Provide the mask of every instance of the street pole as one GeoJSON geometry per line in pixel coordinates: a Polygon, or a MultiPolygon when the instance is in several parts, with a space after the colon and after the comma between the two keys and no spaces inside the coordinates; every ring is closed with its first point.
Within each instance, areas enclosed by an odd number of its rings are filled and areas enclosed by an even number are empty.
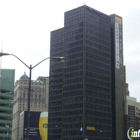
{"type": "Polygon", "coordinates": [[[26,140],[29,140],[29,136],[30,126],[30,102],[31,88],[31,83],[32,69],[34,68],[43,62],[48,59],[53,59],[57,60],[61,62],[64,62],[66,60],[65,57],[50,57],[52,58],[49,57],[44,59],[32,67],[32,65],[29,66],[23,61],[18,57],[16,55],[7,53],[0,53],[0,57],[4,56],[5,55],[11,55],[15,57],[25,65],[29,70],[29,82],[28,97],[28,102],[27,100],[28,104],[28,108],[27,113],[28,114],[27,119],[27,131],[26,140]]]}
{"type": "Polygon", "coordinates": [[[30,122],[30,103],[31,89],[31,83],[32,69],[32,65],[30,65],[29,70],[29,83],[28,96],[28,109],[27,114],[28,114],[27,118],[28,116],[27,121],[27,140],[29,140],[30,124],[29,126],[30,122]]]}

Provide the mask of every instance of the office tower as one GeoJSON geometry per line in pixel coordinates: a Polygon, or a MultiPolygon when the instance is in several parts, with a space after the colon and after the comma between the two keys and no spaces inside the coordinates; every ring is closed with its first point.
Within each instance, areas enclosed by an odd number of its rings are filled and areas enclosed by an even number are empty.
{"type": "Polygon", "coordinates": [[[51,32],[51,36],[50,57],[58,56],[62,56],[66,57],[66,63],[61,63],[54,60],[50,60],[50,77],[49,100],[49,139],[52,140],[113,140],[123,140],[124,136],[123,129],[124,120],[123,119],[124,115],[123,108],[124,108],[122,103],[123,99],[123,68],[122,25],[122,21],[121,17],[114,15],[109,16],[85,5],[78,8],[65,12],[64,28],[59,29],[51,32]],[[117,122],[118,123],[123,125],[118,126],[117,122]]]}
{"type": "MultiPolygon", "coordinates": [[[[137,131],[138,131],[140,127],[140,103],[136,101],[138,100],[137,99],[133,97],[127,96],[125,96],[125,103],[124,101],[125,105],[125,133],[126,135],[127,133],[127,132],[132,126],[136,132],[137,131]]],[[[126,140],[128,140],[127,134],[126,136],[125,139],[126,140]]]]}
{"type": "Polygon", "coordinates": [[[111,18],[111,44],[112,52],[111,50],[112,70],[112,104],[113,102],[112,107],[113,107],[112,110],[113,120],[112,118],[113,124],[113,133],[112,133],[114,137],[117,140],[121,139],[122,140],[124,139],[124,135],[127,135],[125,134],[124,133],[124,83],[124,74],[123,57],[123,45],[122,24],[122,18],[114,14],[110,16],[111,18]]]}
{"type": "Polygon", "coordinates": [[[12,119],[12,112],[13,106],[12,102],[13,98],[14,86],[15,70],[9,69],[0,69],[0,139],[4,140],[11,139],[11,135],[12,119]]]}
{"type": "MultiPolygon", "coordinates": [[[[13,114],[12,132],[12,139],[15,140],[19,140],[19,131],[20,113],[23,111],[27,111],[28,107],[28,99],[27,101],[28,96],[29,80],[29,79],[25,72],[20,78],[20,79],[16,81],[14,91],[14,97],[13,114]]],[[[38,77],[37,80],[32,80],[31,87],[31,92],[30,109],[32,111],[39,111],[37,112],[43,111],[47,111],[48,109],[48,101],[47,103],[48,97],[48,85],[47,85],[49,78],[47,77],[38,77]]]]}

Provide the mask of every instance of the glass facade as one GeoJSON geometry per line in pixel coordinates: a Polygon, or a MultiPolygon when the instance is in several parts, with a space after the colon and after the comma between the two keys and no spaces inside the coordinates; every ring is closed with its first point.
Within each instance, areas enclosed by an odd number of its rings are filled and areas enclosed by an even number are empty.
{"type": "Polygon", "coordinates": [[[111,20],[110,17],[102,13],[96,11],[90,8],[86,8],[85,15],[85,43],[84,50],[85,56],[84,79],[85,84],[84,82],[85,87],[84,94],[84,101],[85,115],[84,113],[85,119],[84,117],[85,125],[85,137],[90,140],[94,139],[97,140],[102,139],[107,140],[112,138],[112,108],[111,77],[111,23],[110,25],[111,20]],[[94,131],[87,129],[88,125],[90,127],[94,127],[95,129],[94,131]]]}
{"type": "Polygon", "coordinates": [[[112,84],[112,58],[111,25],[111,17],[100,12],[87,6],[83,6],[70,11],[65,13],[65,17],[64,28],[51,32],[51,46],[50,57],[57,56],[66,56],[66,62],[62,63],[51,60],[50,63],[50,78],[49,113],[49,139],[54,140],[86,140],[84,139],[93,140],[114,140],[112,132],[114,130],[112,125],[113,123],[113,117],[112,112],[113,108],[112,103],[112,84]]]}
{"type": "Polygon", "coordinates": [[[12,110],[13,106],[12,102],[13,98],[14,82],[15,74],[15,70],[3,69],[0,70],[1,75],[0,80],[0,139],[3,140],[7,140],[8,138],[11,139],[11,135],[12,119],[12,110]]]}
{"type": "MultiPolygon", "coordinates": [[[[62,129],[61,131],[62,125],[62,103],[63,83],[63,71],[64,63],[62,63],[52,59],[50,59],[50,69],[51,69],[50,73],[50,77],[49,100],[49,118],[50,116],[49,122],[50,120],[49,129],[49,139],[61,139],[62,137],[62,129]]],[[[50,57],[57,56],[64,56],[63,51],[63,28],[52,32],[51,35],[51,42],[50,57]]]]}

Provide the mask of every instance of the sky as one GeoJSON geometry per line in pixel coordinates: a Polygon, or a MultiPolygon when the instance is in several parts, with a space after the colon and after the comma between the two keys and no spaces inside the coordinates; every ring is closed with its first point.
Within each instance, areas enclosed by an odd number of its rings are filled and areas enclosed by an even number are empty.
{"type": "MultiPolygon", "coordinates": [[[[8,53],[13,54],[17,56],[25,62],[28,66],[32,65],[33,66],[45,58],[49,57],[50,53],[50,32],[59,28],[64,27],[64,12],[68,11],[75,8],[79,7],[85,4],[95,9],[108,15],[115,14],[120,15],[123,19],[123,44],[124,64],[126,67],[126,80],[129,85],[130,96],[137,98],[140,103],[140,95],[139,97],[140,89],[140,27],[140,7],[139,0],[132,0],[134,1],[126,0],[73,0],[69,1],[65,0],[12,0],[0,0],[0,47],[4,53],[8,53]]],[[[19,79],[25,71],[28,76],[29,74],[29,69],[20,62],[19,60],[12,56],[3,56],[2,59],[1,68],[11,69],[15,69],[15,81],[19,79]]],[[[49,76],[49,59],[48,59],[36,67],[32,71],[32,79],[35,79],[39,76],[49,76]]]]}

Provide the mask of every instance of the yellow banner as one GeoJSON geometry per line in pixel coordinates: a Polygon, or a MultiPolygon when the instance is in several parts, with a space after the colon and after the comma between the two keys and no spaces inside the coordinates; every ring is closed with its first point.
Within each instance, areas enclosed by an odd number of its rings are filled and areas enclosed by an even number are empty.
{"type": "Polygon", "coordinates": [[[91,126],[87,126],[87,128],[86,126],[87,130],[95,131],[95,127],[91,126]]]}
{"type": "Polygon", "coordinates": [[[118,17],[115,17],[115,22],[119,23],[117,24],[122,24],[122,19],[118,17]]]}

